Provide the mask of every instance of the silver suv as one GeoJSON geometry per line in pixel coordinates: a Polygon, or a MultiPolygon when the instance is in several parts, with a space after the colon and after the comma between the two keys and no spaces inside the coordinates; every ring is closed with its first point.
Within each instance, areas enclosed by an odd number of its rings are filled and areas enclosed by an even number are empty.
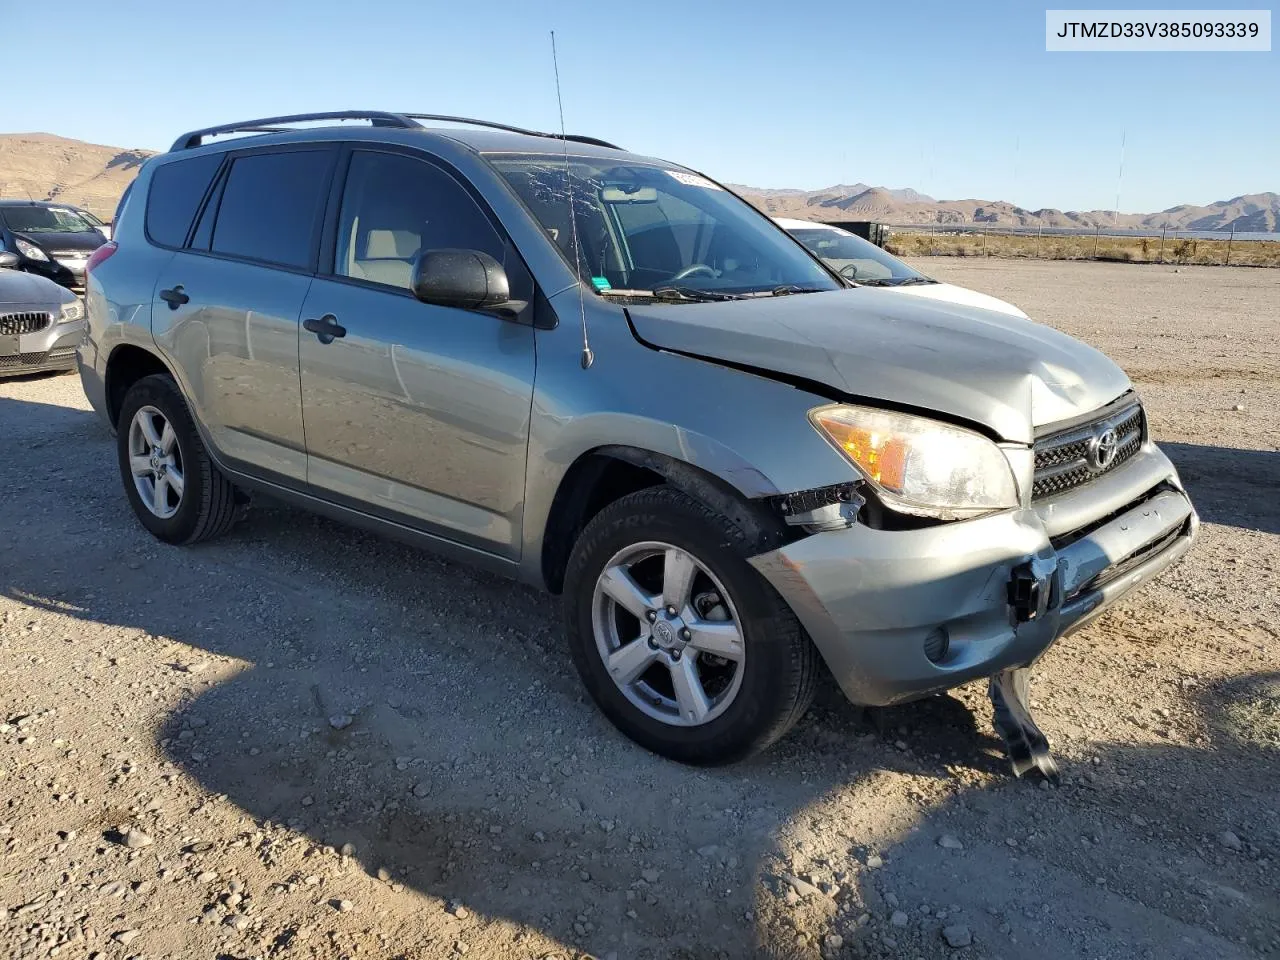
{"type": "Polygon", "coordinates": [[[1198,522],[1173,466],[1149,439],[1144,411],[1125,374],[1102,354],[1056,331],[1008,315],[859,286],[834,274],[767,218],[705,175],[585,137],[548,135],[459,118],[349,112],[262,119],[192,132],[144,165],[117,215],[115,239],[92,264],[80,368],[87,397],[117,433],[120,472],[139,522],[165,543],[191,543],[227,531],[253,490],[424,546],[563,595],[567,644],[588,691],[616,726],[649,749],[689,763],[722,763],[746,756],[780,738],[804,712],[824,668],[855,703],[889,705],[985,677],[1017,772],[1054,769],[1026,705],[1027,669],[1053,642],[1186,553],[1198,522]]]}

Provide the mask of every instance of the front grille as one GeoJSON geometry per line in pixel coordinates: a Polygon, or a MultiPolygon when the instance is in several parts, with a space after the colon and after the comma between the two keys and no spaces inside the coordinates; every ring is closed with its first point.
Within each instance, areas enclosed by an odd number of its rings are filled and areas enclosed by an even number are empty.
{"type": "Polygon", "coordinates": [[[48,352],[31,352],[12,355],[0,355],[0,371],[57,364],[66,365],[66,361],[75,361],[76,348],[72,346],[57,348],[48,352]]]}
{"type": "Polygon", "coordinates": [[[1145,433],[1145,418],[1141,405],[1135,402],[1117,412],[1108,414],[1082,426],[1076,426],[1041,439],[1035,443],[1035,473],[1033,487],[1033,501],[1069,491],[1113,470],[1135,455],[1142,446],[1145,433]],[[1114,432],[1114,454],[1109,460],[1105,459],[1106,445],[1099,443],[1110,430],[1114,432]]]}
{"type": "Polygon", "coordinates": [[[44,312],[23,312],[17,313],[0,314],[0,335],[20,335],[38,332],[47,328],[52,320],[51,314],[44,312]]]}
{"type": "Polygon", "coordinates": [[[40,353],[24,353],[12,355],[6,355],[0,356],[0,369],[39,365],[45,361],[47,354],[40,351],[40,353]]]}

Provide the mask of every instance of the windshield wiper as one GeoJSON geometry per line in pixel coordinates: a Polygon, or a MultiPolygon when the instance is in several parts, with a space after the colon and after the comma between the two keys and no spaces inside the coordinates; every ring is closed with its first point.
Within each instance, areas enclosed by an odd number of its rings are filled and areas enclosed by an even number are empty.
{"type": "Polygon", "coordinates": [[[800,294],[822,292],[822,288],[806,287],[788,283],[780,285],[772,289],[770,295],[775,297],[796,294],[800,294]]]}
{"type": "Polygon", "coordinates": [[[897,281],[896,285],[900,286],[926,284],[934,284],[940,282],[930,278],[919,276],[903,278],[897,281]]]}
{"type": "Polygon", "coordinates": [[[687,286],[666,285],[654,288],[651,293],[655,299],[670,301],[709,302],[716,302],[743,299],[739,295],[703,290],[687,286]]]}

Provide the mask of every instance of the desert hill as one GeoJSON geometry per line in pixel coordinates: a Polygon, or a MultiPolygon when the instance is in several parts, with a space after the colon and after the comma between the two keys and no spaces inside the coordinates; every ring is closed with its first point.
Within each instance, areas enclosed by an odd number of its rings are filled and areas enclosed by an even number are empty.
{"type": "Polygon", "coordinates": [[[22,133],[18,134],[0,134],[0,197],[7,199],[61,200],[88,209],[104,219],[110,217],[123,190],[136,174],[138,166],[153,152],[92,144],[44,133],[22,133]]]}

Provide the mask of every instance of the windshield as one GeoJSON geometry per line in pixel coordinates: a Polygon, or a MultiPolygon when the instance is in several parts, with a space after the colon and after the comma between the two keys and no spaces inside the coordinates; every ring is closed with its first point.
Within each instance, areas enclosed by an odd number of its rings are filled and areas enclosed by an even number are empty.
{"type": "MultiPolygon", "coordinates": [[[[601,295],[636,295],[695,301],[767,293],[798,293],[840,289],[840,283],[756,210],[712,182],[691,172],[631,161],[621,164],[608,160],[577,157],[569,159],[581,271],[601,295]]],[[[488,157],[571,264],[574,260],[574,224],[570,222],[565,160],[556,156],[500,156],[488,157]]]]}
{"type": "Polygon", "coordinates": [[[96,228],[81,215],[69,209],[32,206],[20,206],[18,207],[0,208],[0,216],[11,231],[26,233],[72,233],[91,232],[96,228]]]}
{"type": "Polygon", "coordinates": [[[859,283],[896,285],[905,282],[932,282],[902,261],[865,239],[835,228],[816,226],[812,228],[798,228],[788,231],[813,253],[842,275],[859,283]]]}

